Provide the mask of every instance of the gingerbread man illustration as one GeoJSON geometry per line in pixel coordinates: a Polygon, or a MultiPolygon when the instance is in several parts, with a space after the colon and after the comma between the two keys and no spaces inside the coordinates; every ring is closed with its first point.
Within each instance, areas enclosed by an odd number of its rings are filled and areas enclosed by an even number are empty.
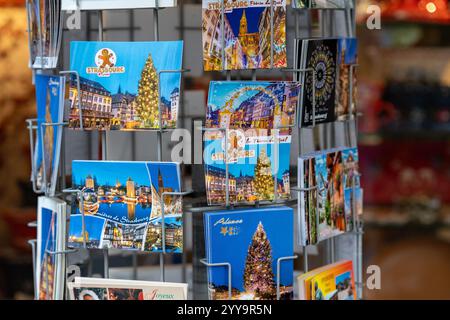
{"type": "Polygon", "coordinates": [[[100,68],[104,68],[107,66],[112,67],[115,65],[109,60],[112,58],[113,54],[111,53],[109,53],[108,49],[104,49],[101,51],[101,55],[98,56],[98,57],[102,62],[100,68]]]}

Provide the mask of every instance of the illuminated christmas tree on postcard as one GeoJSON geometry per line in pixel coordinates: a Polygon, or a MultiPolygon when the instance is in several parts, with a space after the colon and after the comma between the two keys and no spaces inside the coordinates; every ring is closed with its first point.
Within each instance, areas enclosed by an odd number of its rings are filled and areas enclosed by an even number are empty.
{"type": "Polygon", "coordinates": [[[78,71],[79,79],[79,84],[75,76],[71,77],[69,98],[70,102],[69,128],[79,129],[82,123],[85,130],[127,130],[158,129],[160,125],[164,128],[175,128],[177,122],[180,93],[181,73],[176,71],[182,69],[182,61],[183,41],[142,42],[116,42],[72,41],[70,49],[70,70],[78,71]]]}
{"type": "MultiPolygon", "coordinates": [[[[286,207],[267,207],[268,208],[212,212],[205,213],[205,233],[206,255],[208,263],[231,263],[231,285],[232,299],[245,300],[266,300],[277,299],[277,259],[293,255],[293,209],[286,207]]],[[[208,273],[208,286],[211,299],[228,299],[229,292],[228,283],[228,272],[227,267],[210,267],[208,273]]],[[[280,269],[280,299],[292,299],[293,295],[292,279],[293,265],[292,259],[281,262],[280,269]]]]}

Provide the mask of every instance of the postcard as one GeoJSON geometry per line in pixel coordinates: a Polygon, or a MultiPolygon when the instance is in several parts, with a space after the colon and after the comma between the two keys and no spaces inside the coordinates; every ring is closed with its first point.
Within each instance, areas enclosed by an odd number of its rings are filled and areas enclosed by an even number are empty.
{"type": "Polygon", "coordinates": [[[337,39],[296,39],[295,43],[294,66],[295,69],[309,69],[314,71],[314,77],[312,72],[308,72],[298,73],[294,79],[304,84],[301,91],[299,121],[301,127],[307,127],[313,125],[313,113],[316,124],[336,121],[336,115],[335,107],[337,68],[337,39]]]}
{"type": "Polygon", "coordinates": [[[62,300],[64,296],[65,270],[65,257],[61,254],[53,254],[65,250],[66,218],[66,203],[60,199],[41,196],[42,197],[38,197],[37,242],[35,278],[37,294],[38,300],[62,300]]]}
{"type": "Polygon", "coordinates": [[[342,265],[333,267],[316,275],[311,281],[312,297],[313,300],[356,300],[354,280],[352,261],[350,261],[342,265]]]}
{"type": "Polygon", "coordinates": [[[37,126],[36,143],[34,153],[33,178],[38,188],[44,191],[50,196],[54,196],[57,180],[57,175],[59,166],[62,134],[63,129],[61,126],[53,125],[44,126],[43,123],[61,123],[63,119],[64,100],[65,88],[65,78],[60,76],[52,76],[37,74],[35,78],[36,103],[37,107],[37,126]]]}
{"type": "Polygon", "coordinates": [[[230,203],[252,203],[256,201],[272,201],[276,199],[286,199],[290,197],[289,169],[289,162],[291,135],[291,126],[295,123],[296,109],[300,87],[299,82],[232,81],[228,82],[210,82],[206,117],[206,127],[219,129],[206,131],[204,137],[204,153],[207,199],[209,204],[226,204],[226,176],[228,167],[228,197],[230,203]]]}
{"type": "Polygon", "coordinates": [[[342,38],[338,40],[338,55],[337,59],[338,63],[338,77],[336,85],[336,92],[337,101],[336,112],[337,120],[344,120],[348,119],[352,116],[356,116],[356,96],[357,92],[356,77],[356,68],[351,68],[357,64],[357,38],[342,38]]]}
{"type": "Polygon", "coordinates": [[[177,0],[62,0],[62,10],[68,11],[73,10],[97,10],[120,9],[127,9],[150,8],[154,8],[157,6],[161,8],[169,7],[173,7],[177,6],[177,0]]]}
{"type": "Polygon", "coordinates": [[[342,151],[328,152],[316,157],[315,161],[316,165],[316,179],[319,192],[318,193],[318,241],[326,239],[345,232],[346,228],[345,224],[344,201],[344,185],[342,159],[342,151]]]}
{"type": "Polygon", "coordinates": [[[82,247],[85,241],[88,248],[113,248],[154,252],[163,252],[162,227],[165,231],[165,252],[181,253],[183,246],[182,208],[182,200],[181,196],[166,194],[172,192],[179,192],[181,188],[179,163],[171,162],[152,162],[132,161],[128,162],[114,161],[79,161],[75,160],[72,164],[72,182],[73,188],[81,191],[82,197],[77,196],[72,204],[71,210],[69,236],[69,246],[74,247],[82,247]],[[164,208],[164,218],[162,213],[164,208]]]}
{"type": "Polygon", "coordinates": [[[299,158],[298,182],[299,192],[298,190],[299,201],[298,205],[299,215],[299,241],[300,245],[314,244],[325,239],[341,234],[352,229],[353,219],[353,211],[351,207],[352,201],[349,197],[353,195],[345,187],[345,166],[351,166],[344,161],[344,152],[347,157],[350,149],[342,148],[336,148],[327,150],[314,152],[306,154],[299,158]]]}
{"type": "Polygon", "coordinates": [[[298,296],[300,300],[356,300],[354,280],[353,265],[351,260],[343,260],[338,262],[312,270],[297,277],[298,291],[298,296]]]}
{"type": "Polygon", "coordinates": [[[347,231],[353,230],[353,221],[356,217],[357,208],[363,206],[359,203],[360,199],[362,202],[362,197],[360,185],[359,160],[358,150],[355,146],[354,148],[347,148],[342,150],[343,173],[344,185],[344,193],[345,209],[346,225],[347,231]],[[354,208],[355,203],[357,207],[354,208]]]}
{"type": "Polygon", "coordinates": [[[176,128],[180,98],[180,89],[181,75],[182,61],[183,41],[142,42],[91,42],[71,42],[70,53],[70,69],[78,72],[80,79],[80,93],[78,93],[76,78],[72,75],[70,87],[70,104],[69,127],[77,129],[81,127],[80,122],[79,97],[81,97],[81,110],[83,128],[87,130],[93,129],[104,130],[125,130],[158,129],[161,123],[162,128],[176,128]]]}
{"type": "Polygon", "coordinates": [[[286,128],[294,124],[300,88],[300,82],[282,81],[212,81],[209,88],[206,121],[206,127],[213,128],[252,128],[259,129],[286,128]]]}
{"type": "Polygon", "coordinates": [[[30,55],[30,61],[29,66],[32,67],[35,62],[38,55],[39,50],[41,50],[39,47],[39,39],[40,35],[39,28],[40,28],[39,23],[40,19],[39,4],[39,0],[28,0],[26,3],[27,16],[28,30],[28,36],[30,55]]]}
{"type": "Polygon", "coordinates": [[[28,37],[30,49],[30,67],[37,69],[51,69],[57,66],[62,34],[62,24],[60,4],[60,1],[40,0],[29,0],[26,4],[28,28],[28,37]]]}
{"type": "Polygon", "coordinates": [[[241,203],[253,203],[257,201],[273,201],[277,199],[288,199],[290,195],[289,166],[291,135],[279,135],[274,129],[270,134],[268,129],[229,129],[227,135],[221,131],[206,132],[204,138],[204,151],[206,191],[208,204],[213,205],[221,205],[226,204],[227,176],[228,173],[228,198],[230,204],[241,203]]]}
{"type": "Polygon", "coordinates": [[[298,203],[299,221],[298,219],[299,227],[299,244],[304,245],[313,244],[317,243],[317,233],[318,217],[317,213],[318,209],[318,189],[313,188],[317,186],[316,177],[316,164],[314,155],[299,158],[298,169],[298,187],[302,190],[298,192],[298,203]]]}
{"type": "Polygon", "coordinates": [[[286,0],[276,0],[272,2],[264,0],[246,0],[238,1],[224,0],[225,7],[222,13],[222,0],[202,0],[202,31],[203,65],[205,71],[252,69],[282,68],[287,66],[286,51],[286,0]]]}
{"type": "Polygon", "coordinates": [[[70,300],[187,300],[187,283],[158,282],[154,281],[145,281],[127,280],[94,278],[76,277],[74,281],[67,284],[69,291],[69,296],[70,300]]]}
{"type": "MultiPolygon", "coordinates": [[[[243,300],[276,300],[277,262],[279,258],[293,256],[293,209],[283,206],[254,209],[240,209],[229,211],[206,212],[204,216],[206,256],[207,263],[229,263],[231,267],[231,285],[232,299],[243,300]]],[[[208,268],[208,284],[210,299],[228,299],[229,288],[228,283],[228,271],[226,266],[208,268]]],[[[293,260],[285,260],[280,265],[280,299],[293,299],[293,260]]]]}

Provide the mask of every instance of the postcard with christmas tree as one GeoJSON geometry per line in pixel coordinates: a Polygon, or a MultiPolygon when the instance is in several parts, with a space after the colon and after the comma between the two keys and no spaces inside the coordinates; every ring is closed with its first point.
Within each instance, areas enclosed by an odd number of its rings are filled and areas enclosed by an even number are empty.
{"type": "Polygon", "coordinates": [[[38,74],[35,77],[35,83],[37,114],[37,126],[36,143],[34,153],[34,163],[33,178],[36,183],[38,188],[47,192],[50,196],[54,195],[59,164],[61,142],[63,127],[55,125],[44,125],[42,124],[61,123],[63,119],[63,114],[65,87],[65,77],[38,74]]]}
{"type": "Polygon", "coordinates": [[[337,100],[336,112],[337,120],[344,120],[348,119],[352,116],[356,116],[356,96],[357,92],[356,77],[356,68],[351,66],[357,65],[357,38],[342,38],[338,40],[338,79],[336,84],[337,100]]]}
{"type": "MultiPolygon", "coordinates": [[[[229,263],[231,267],[231,283],[232,299],[247,300],[268,300],[276,299],[277,263],[279,258],[293,256],[293,209],[284,206],[253,209],[244,209],[228,211],[208,212],[204,214],[206,257],[208,263],[229,263]]],[[[228,271],[226,266],[221,267],[209,267],[208,274],[208,287],[211,300],[228,299],[228,271]]],[[[280,299],[293,299],[293,260],[286,260],[280,263],[280,299]]]]}
{"type": "Polygon", "coordinates": [[[163,248],[162,234],[161,229],[165,228],[165,248],[166,252],[180,253],[183,247],[182,206],[182,200],[180,196],[167,195],[168,192],[178,192],[181,188],[179,163],[171,162],[150,162],[132,161],[128,162],[112,161],[72,161],[72,182],[73,188],[82,191],[72,202],[70,221],[69,238],[69,245],[73,247],[81,247],[86,243],[87,248],[113,248],[157,252],[161,252],[163,248]],[[164,210],[164,218],[162,214],[162,206],[164,210]]]}
{"type": "Polygon", "coordinates": [[[263,0],[242,0],[238,1],[228,0],[202,0],[202,32],[203,66],[205,71],[249,69],[283,68],[287,66],[286,51],[286,0],[280,0],[269,1],[263,0]],[[222,2],[225,6],[222,12],[222,2]]]}
{"type": "Polygon", "coordinates": [[[316,124],[336,121],[335,105],[337,68],[337,39],[295,39],[294,69],[310,69],[315,72],[309,72],[297,73],[294,79],[304,84],[301,91],[300,98],[300,105],[299,120],[300,126],[305,127],[313,125],[313,113],[316,124]],[[314,94],[315,99],[313,99],[313,90],[314,94]]]}
{"type": "Polygon", "coordinates": [[[300,88],[300,82],[282,81],[211,81],[209,87],[207,113],[206,116],[206,127],[211,128],[240,128],[271,129],[283,127],[285,133],[287,127],[294,124],[300,88]]]}
{"type": "Polygon", "coordinates": [[[37,229],[36,264],[35,277],[37,296],[38,300],[62,300],[64,296],[65,270],[65,256],[60,254],[53,254],[56,252],[65,250],[66,218],[66,202],[59,199],[41,196],[43,197],[38,197],[37,229]]]}
{"type": "Polygon", "coordinates": [[[290,197],[289,165],[291,136],[278,134],[276,130],[258,129],[229,129],[226,133],[222,131],[206,132],[204,138],[205,181],[208,205],[221,205],[226,204],[227,179],[228,181],[228,199],[230,204],[241,203],[253,203],[257,201],[273,201],[277,199],[286,199],[290,197]]]}
{"type": "Polygon", "coordinates": [[[318,155],[315,160],[316,167],[315,168],[316,179],[318,188],[318,222],[317,229],[318,241],[326,239],[340,234],[346,231],[344,205],[344,184],[342,160],[342,151],[338,150],[332,150],[318,155]]]}
{"type": "Polygon", "coordinates": [[[155,282],[157,281],[142,281],[130,280],[112,279],[94,278],[76,277],[73,282],[68,283],[69,294],[70,300],[187,300],[187,283],[155,282]]]}
{"type": "Polygon", "coordinates": [[[353,1],[349,0],[292,0],[292,7],[300,9],[304,8],[317,9],[338,9],[353,8],[353,1]]]}
{"type": "Polygon", "coordinates": [[[79,92],[76,77],[72,75],[70,87],[70,104],[69,127],[77,129],[81,128],[80,115],[81,113],[83,129],[114,130],[158,129],[161,123],[162,128],[176,128],[180,98],[180,90],[181,72],[176,72],[182,68],[182,59],[183,41],[163,41],[161,42],[71,42],[70,51],[70,70],[77,71],[80,77],[79,92]],[[78,101],[81,96],[81,111],[78,101]]]}

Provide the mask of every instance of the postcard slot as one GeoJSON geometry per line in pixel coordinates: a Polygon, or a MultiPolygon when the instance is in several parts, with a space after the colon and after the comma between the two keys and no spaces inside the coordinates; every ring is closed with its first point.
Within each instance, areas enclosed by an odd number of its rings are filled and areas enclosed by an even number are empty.
{"type": "MultiPolygon", "coordinates": [[[[230,263],[229,262],[215,263],[209,263],[205,260],[207,259],[200,259],[200,262],[206,266],[207,268],[212,267],[223,267],[223,266],[227,267],[228,275],[228,300],[231,300],[232,298],[232,267],[230,263]]],[[[278,287],[277,287],[278,289],[280,288],[278,287]]]]}
{"type": "Polygon", "coordinates": [[[357,210],[357,197],[356,192],[357,188],[356,186],[356,182],[361,176],[361,174],[357,173],[352,177],[352,209],[353,227],[353,231],[357,233],[361,231],[359,227],[359,222],[357,210]]]}
{"type": "MultiPolygon", "coordinates": [[[[325,188],[320,189],[318,186],[319,185],[316,185],[306,188],[295,187],[291,188],[293,191],[297,191],[298,192],[298,196],[297,201],[299,201],[301,192],[305,193],[310,192],[312,191],[316,193],[316,202],[315,206],[316,212],[316,226],[319,226],[319,213],[318,215],[319,207],[319,202],[318,198],[319,194],[325,190],[325,188]]],[[[301,223],[302,223],[302,220],[300,216],[300,212],[298,211],[297,210],[298,218],[298,232],[302,232],[300,231],[303,230],[301,223]]]]}
{"type": "MultiPolygon", "coordinates": [[[[350,120],[356,120],[364,114],[358,111],[355,103],[353,107],[353,105],[352,101],[353,91],[353,72],[358,66],[359,68],[359,64],[352,63],[347,65],[349,69],[349,77],[348,90],[349,102],[351,106],[349,109],[348,114],[343,116],[345,118],[342,120],[336,120],[336,122],[346,122],[350,120]]],[[[355,127],[356,131],[357,129],[357,124],[355,127]]]]}
{"type": "MultiPolygon", "coordinates": [[[[166,244],[165,223],[165,202],[164,200],[165,196],[171,196],[169,195],[180,196],[184,196],[193,193],[193,190],[187,190],[189,191],[179,192],[163,192],[161,195],[161,231],[162,247],[162,251],[160,254],[160,270],[161,274],[160,278],[162,282],[165,282],[165,269],[164,256],[166,253],[166,244]]],[[[184,242],[183,245],[184,247],[184,242]]]]}
{"type": "Polygon", "coordinates": [[[86,249],[86,240],[87,242],[86,235],[85,215],[84,208],[84,192],[83,190],[73,189],[65,189],[61,191],[64,193],[76,193],[78,198],[80,199],[79,202],[79,206],[82,217],[82,230],[83,244],[83,248],[86,249]]]}
{"type": "MultiPolygon", "coordinates": [[[[60,71],[59,73],[62,75],[67,75],[65,74],[73,75],[75,76],[76,82],[77,91],[78,97],[77,96],[78,103],[77,101],[79,113],[80,129],[83,130],[83,125],[82,106],[80,94],[81,93],[80,78],[79,73],[76,71],[70,70],[68,71],[60,71]]],[[[69,80],[72,81],[72,79],[69,80]]]]}
{"type": "MultiPolygon", "coordinates": [[[[30,150],[31,162],[31,174],[30,179],[32,183],[32,186],[33,192],[38,193],[36,194],[44,193],[44,189],[42,188],[38,188],[37,185],[37,177],[35,163],[34,159],[35,155],[34,151],[35,147],[35,136],[37,131],[38,126],[37,125],[37,119],[26,119],[27,127],[29,131],[30,150]]],[[[39,138],[37,137],[36,137],[37,140],[39,138]]]]}
{"type": "Polygon", "coordinates": [[[32,252],[32,260],[33,274],[33,278],[34,296],[34,300],[38,300],[37,291],[36,280],[36,253],[37,239],[31,239],[33,240],[28,240],[28,244],[31,246],[32,252]]]}
{"type": "Polygon", "coordinates": [[[163,192],[161,195],[161,203],[162,201],[161,210],[161,218],[162,222],[161,223],[163,227],[161,228],[162,230],[162,254],[166,254],[166,250],[165,231],[165,204],[164,200],[165,196],[184,196],[193,193],[193,190],[187,190],[189,191],[177,192],[163,192]]]}
{"type": "MultiPolygon", "coordinates": [[[[53,251],[46,249],[45,252],[50,255],[58,255],[62,254],[64,255],[70,253],[76,252],[78,250],[72,249],[60,251],[53,251]]],[[[45,269],[46,286],[48,289],[49,285],[49,275],[48,268],[45,269]]],[[[46,294],[46,299],[49,300],[49,292],[47,289],[46,294]]]]}
{"type": "Polygon", "coordinates": [[[277,300],[280,300],[280,278],[281,266],[281,262],[290,260],[294,260],[298,258],[297,254],[292,256],[282,257],[277,258],[277,271],[276,282],[277,296],[277,300]]]}
{"type": "MultiPolygon", "coordinates": [[[[47,167],[44,152],[45,152],[44,139],[44,132],[45,132],[44,128],[50,126],[54,126],[63,127],[69,124],[65,122],[60,122],[58,123],[41,123],[40,139],[41,145],[42,155],[43,179],[43,189],[46,195],[53,196],[55,196],[52,194],[48,195],[48,185],[46,167],[47,167]]],[[[59,148],[60,150],[60,146],[55,146],[57,151],[59,148]]]]}
{"type": "MultiPolygon", "coordinates": [[[[313,125],[305,127],[308,128],[313,129],[316,125],[315,115],[316,113],[316,102],[315,91],[316,74],[315,70],[311,68],[303,69],[298,69],[292,68],[294,69],[283,69],[280,71],[287,72],[293,72],[296,77],[298,72],[299,73],[306,73],[310,72],[312,75],[312,124],[313,125]]],[[[298,103],[299,104],[300,103],[300,99],[298,103]]],[[[304,85],[303,83],[300,85],[304,85]]]]}
{"type": "Polygon", "coordinates": [[[220,131],[225,133],[224,137],[225,141],[224,149],[225,151],[224,161],[225,163],[225,196],[226,194],[225,201],[225,206],[228,210],[230,208],[229,191],[229,170],[228,151],[227,153],[228,147],[228,128],[206,128],[202,127],[203,132],[204,131],[220,131]]]}

